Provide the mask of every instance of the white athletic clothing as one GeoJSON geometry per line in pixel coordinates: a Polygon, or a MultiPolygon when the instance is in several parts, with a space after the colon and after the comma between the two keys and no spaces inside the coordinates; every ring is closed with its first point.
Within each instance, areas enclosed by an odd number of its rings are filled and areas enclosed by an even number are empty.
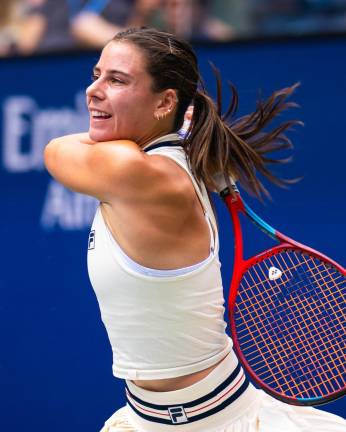
{"type": "MultiPolygon", "coordinates": [[[[313,408],[291,406],[278,401],[250,385],[231,348],[231,342],[225,333],[223,298],[218,251],[218,231],[207,193],[203,184],[200,190],[188,167],[185,154],[179,146],[152,149],[151,154],[162,154],[175,160],[190,176],[211,227],[211,252],[209,257],[202,262],[188,268],[164,271],[146,268],[135,262],[122,251],[105,224],[99,208],[96,213],[89,242],[88,264],[90,277],[100,305],[101,312],[114,352],[114,374],[126,380],[128,404],[119,410],[107,421],[101,432],[159,432],[178,430],[188,432],[346,432],[346,421],[338,417],[313,408]],[[152,392],[139,388],[129,380],[176,377],[201,370],[221,360],[226,355],[225,359],[204,379],[184,389],[167,392],[152,392]]],[[[155,141],[174,140],[175,136],[170,135],[155,141]]]]}
{"type": "Polygon", "coordinates": [[[134,272],[145,275],[150,276],[158,277],[177,276],[185,274],[197,269],[203,266],[213,259],[214,252],[215,246],[214,235],[209,217],[206,213],[205,217],[208,224],[211,238],[210,243],[210,254],[207,258],[200,262],[194,265],[182,268],[168,270],[154,269],[143,266],[133,260],[124,252],[111,234],[110,235],[112,242],[114,246],[114,252],[117,256],[117,259],[123,262],[127,267],[132,269],[134,272]]]}
{"type": "MultiPolygon", "coordinates": [[[[113,372],[116,377],[127,379],[159,379],[183,376],[208,368],[224,358],[232,350],[232,342],[225,331],[223,290],[218,253],[219,246],[217,225],[205,186],[197,184],[190,171],[184,150],[178,145],[151,149],[147,154],[160,154],[172,159],[186,171],[190,177],[205,213],[210,222],[214,236],[211,245],[211,255],[201,263],[189,268],[165,271],[145,268],[136,263],[121,250],[106,225],[99,207],[96,212],[89,239],[88,262],[89,276],[100,306],[101,316],[106,328],[113,352],[113,372]]],[[[177,134],[169,134],[148,144],[152,145],[168,141],[176,141],[180,139],[177,134]]]]}
{"type": "MultiPolygon", "coordinates": [[[[167,408],[179,409],[189,419],[209,409],[210,416],[188,423],[166,425],[148,421],[137,414],[138,410],[144,411],[141,403],[137,402],[135,406],[137,412],[128,404],[119,410],[108,419],[100,432],[167,432],[171,431],[192,432],[346,432],[346,421],[340,417],[311,407],[299,407],[286,404],[277,400],[260,390],[256,389],[250,384],[240,396],[226,407],[215,413],[211,410],[223,403],[224,398],[237,391],[237,387],[243,382],[241,369],[235,381],[236,387],[234,388],[228,386],[223,389],[220,396],[214,396],[213,392],[236,367],[237,360],[232,352],[207,376],[199,382],[180,390],[165,392],[151,392],[138,387],[130,382],[126,382],[132,396],[157,406],[161,405],[167,408]],[[196,407],[190,408],[191,401],[203,402],[196,407]]],[[[147,408],[148,413],[157,417],[164,417],[164,414],[157,414],[158,408],[147,408]]]]}

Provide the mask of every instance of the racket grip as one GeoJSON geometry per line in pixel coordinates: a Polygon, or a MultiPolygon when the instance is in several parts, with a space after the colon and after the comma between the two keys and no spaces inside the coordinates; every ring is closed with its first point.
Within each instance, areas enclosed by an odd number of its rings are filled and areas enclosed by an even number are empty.
{"type": "MultiPolygon", "coordinates": [[[[215,183],[217,186],[217,191],[220,195],[227,194],[227,190],[229,189],[229,184],[227,184],[226,178],[227,174],[226,176],[225,174],[221,172],[214,175],[213,174],[213,179],[215,183]]],[[[231,186],[233,191],[239,193],[239,191],[235,183],[235,182],[231,176],[229,176],[229,182],[231,186]]]]}

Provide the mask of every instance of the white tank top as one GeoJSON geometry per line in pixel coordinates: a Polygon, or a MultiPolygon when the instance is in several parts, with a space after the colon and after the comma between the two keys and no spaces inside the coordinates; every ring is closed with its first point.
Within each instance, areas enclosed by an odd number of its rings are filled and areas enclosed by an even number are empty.
{"type": "Polygon", "coordinates": [[[171,158],[189,174],[211,228],[211,251],[210,256],[197,265],[174,270],[160,270],[147,268],[133,261],[119,246],[104,221],[100,208],[97,209],[89,237],[88,254],[88,266],[89,276],[100,307],[101,317],[106,328],[113,352],[113,372],[115,376],[125,379],[158,379],[178,377],[196,372],[214,365],[232,350],[232,342],[225,332],[223,289],[218,254],[219,243],[217,225],[205,186],[201,184],[201,189],[191,173],[184,150],[179,143],[179,135],[171,134],[151,142],[148,154],[158,154],[171,158]],[[162,146],[162,142],[168,141],[167,146],[162,146]],[[177,141],[176,145],[172,145],[172,141],[177,141]]]}

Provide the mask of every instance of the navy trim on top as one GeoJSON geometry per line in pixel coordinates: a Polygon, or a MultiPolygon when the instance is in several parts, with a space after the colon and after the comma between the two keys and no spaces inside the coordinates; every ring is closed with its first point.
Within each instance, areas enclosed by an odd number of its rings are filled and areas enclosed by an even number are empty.
{"type": "Polygon", "coordinates": [[[148,151],[162,147],[174,147],[172,146],[178,147],[182,147],[180,143],[182,142],[178,140],[174,141],[167,141],[161,142],[157,144],[150,145],[144,149],[144,152],[148,152],[148,151]]]}

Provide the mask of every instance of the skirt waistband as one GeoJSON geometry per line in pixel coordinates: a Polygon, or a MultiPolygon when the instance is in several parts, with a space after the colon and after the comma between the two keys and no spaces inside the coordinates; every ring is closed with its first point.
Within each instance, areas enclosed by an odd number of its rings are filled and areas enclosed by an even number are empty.
{"type": "Polygon", "coordinates": [[[212,372],[199,382],[183,389],[167,392],[152,392],[138,387],[130,381],[126,381],[126,396],[132,420],[143,430],[165,430],[178,425],[194,424],[197,428],[193,427],[185,430],[201,430],[199,425],[209,417],[213,419],[213,426],[215,426],[215,421],[220,424],[230,419],[230,408],[237,418],[248,407],[254,397],[254,389],[247,378],[234,353],[232,351],[212,372]],[[246,397],[247,403],[239,402],[244,399],[245,393],[249,395],[249,391],[253,397],[246,397]],[[224,415],[227,409],[227,416],[224,415]]]}

